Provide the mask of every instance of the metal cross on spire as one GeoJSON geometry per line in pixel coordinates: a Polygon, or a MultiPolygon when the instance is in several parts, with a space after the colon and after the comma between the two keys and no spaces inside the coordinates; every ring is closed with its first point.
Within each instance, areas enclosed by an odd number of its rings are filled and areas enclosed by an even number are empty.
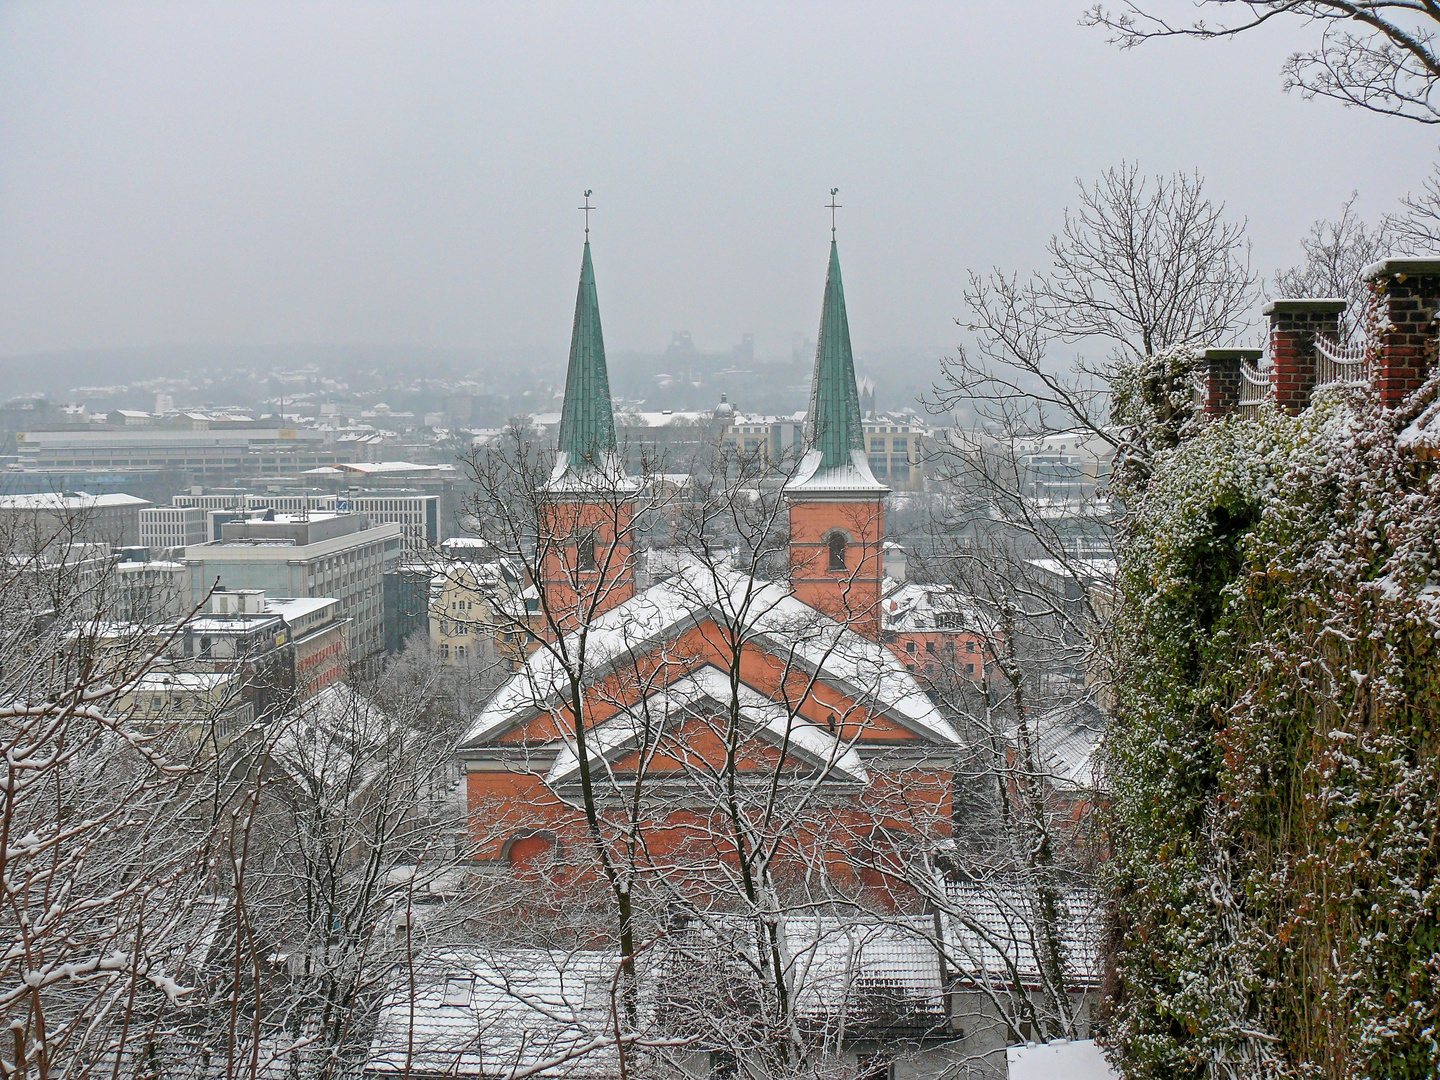
{"type": "Polygon", "coordinates": [[[830,189],[831,201],[827,206],[832,212],[832,241],[835,237],[836,231],[836,224],[835,211],[843,205],[836,202],[835,198],[838,193],[839,188],[833,187],[830,189]]]}
{"type": "Polygon", "coordinates": [[[587,189],[583,192],[584,204],[580,209],[584,212],[585,217],[584,221],[585,237],[588,244],[589,228],[589,214],[591,210],[596,208],[589,203],[589,199],[592,194],[592,189],[587,189]]]}

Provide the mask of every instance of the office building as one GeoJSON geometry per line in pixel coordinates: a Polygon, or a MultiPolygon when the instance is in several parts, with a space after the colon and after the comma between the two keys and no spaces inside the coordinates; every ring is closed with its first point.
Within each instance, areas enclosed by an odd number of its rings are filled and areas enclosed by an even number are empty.
{"type": "Polygon", "coordinates": [[[113,581],[117,595],[106,604],[112,618],[124,619],[137,624],[152,625],[180,619],[191,611],[187,569],[183,562],[149,558],[149,548],[123,550],[113,568],[113,581]]]}
{"type": "Polygon", "coordinates": [[[73,425],[16,433],[17,466],[24,471],[54,471],[158,469],[185,474],[191,483],[230,484],[239,476],[285,476],[336,463],[341,457],[323,432],[228,422],[222,427],[189,428],[146,426],[73,425]]]}
{"type": "Polygon", "coordinates": [[[384,647],[384,573],[400,562],[402,554],[402,529],[396,524],[372,525],[364,515],[322,513],[291,515],[268,512],[264,518],[233,521],[223,525],[221,539],[185,548],[192,599],[199,603],[217,579],[230,589],[262,589],[274,596],[300,598],[332,597],[340,601],[340,615],[350,621],[349,649],[352,659],[361,660],[379,653],[384,647]]]}
{"type": "MultiPolygon", "coordinates": [[[[221,514],[253,514],[269,510],[294,515],[314,512],[363,514],[374,524],[399,524],[402,529],[403,547],[410,552],[424,551],[443,539],[440,495],[415,489],[350,490],[337,493],[282,489],[250,492],[237,489],[175,496],[174,507],[221,514]]],[[[212,534],[205,539],[217,538],[212,534]]]]}
{"type": "Polygon", "coordinates": [[[868,459],[873,474],[879,479],[886,481],[893,488],[919,490],[923,488],[925,475],[922,440],[928,437],[929,431],[914,415],[872,414],[864,420],[864,435],[868,459]]]}
{"type": "Polygon", "coordinates": [[[332,597],[298,598],[267,598],[264,609],[266,613],[279,615],[288,626],[294,650],[294,685],[297,696],[302,699],[310,697],[331,684],[345,678],[348,661],[347,631],[349,622],[340,615],[340,601],[332,597]]]}
{"type": "Polygon", "coordinates": [[[140,511],[150,506],[149,501],[127,494],[94,495],[83,492],[61,492],[0,496],[0,528],[7,540],[24,548],[39,550],[81,542],[107,544],[113,547],[137,546],[140,542],[140,511]]]}
{"type": "Polygon", "coordinates": [[[183,625],[176,646],[175,671],[238,674],[244,699],[250,704],[250,717],[263,720],[278,714],[290,704],[295,686],[294,650],[288,626],[278,614],[267,612],[264,590],[252,588],[218,589],[210,595],[205,613],[183,625]]]}
{"type": "Polygon", "coordinates": [[[210,538],[206,532],[206,512],[202,508],[175,505],[167,507],[149,507],[139,510],[139,545],[154,550],[168,549],[203,543],[210,538]]]}

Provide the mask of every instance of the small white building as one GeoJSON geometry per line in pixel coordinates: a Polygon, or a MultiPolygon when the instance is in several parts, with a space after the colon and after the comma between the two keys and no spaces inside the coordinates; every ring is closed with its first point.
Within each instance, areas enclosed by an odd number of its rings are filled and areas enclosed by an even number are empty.
{"type": "Polygon", "coordinates": [[[210,538],[206,535],[206,511],[200,507],[175,505],[166,507],[149,507],[141,509],[139,515],[139,542],[141,546],[155,550],[182,548],[188,545],[201,544],[210,538]]]}

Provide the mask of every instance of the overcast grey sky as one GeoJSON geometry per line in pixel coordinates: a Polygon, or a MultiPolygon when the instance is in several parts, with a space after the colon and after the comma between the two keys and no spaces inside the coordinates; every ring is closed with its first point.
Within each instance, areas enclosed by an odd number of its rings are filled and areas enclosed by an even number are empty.
{"type": "Polygon", "coordinates": [[[1128,157],[1150,172],[1198,168],[1236,216],[1248,216],[1259,270],[1293,262],[1302,231],[1358,187],[1362,212],[1373,218],[1424,177],[1440,137],[1424,128],[1281,94],[1277,71],[1288,49],[1284,32],[1223,44],[1161,43],[1123,54],[1075,24],[1086,0],[849,4],[230,3],[7,3],[0,7],[0,354],[128,345],[324,343],[564,349],[580,259],[580,189],[594,188],[593,245],[608,346],[658,351],[676,328],[692,329],[701,348],[725,348],[752,330],[761,353],[788,353],[793,331],[814,335],[824,275],[828,187],[841,187],[840,242],[856,347],[948,349],[967,268],[1036,266],[1073,193],[1073,182],[1128,157]]]}

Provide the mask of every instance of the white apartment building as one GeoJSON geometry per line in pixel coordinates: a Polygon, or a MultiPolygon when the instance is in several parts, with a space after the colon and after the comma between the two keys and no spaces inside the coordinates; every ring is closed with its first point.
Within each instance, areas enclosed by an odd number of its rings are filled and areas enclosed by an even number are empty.
{"type": "Polygon", "coordinates": [[[202,508],[176,505],[168,507],[153,507],[141,509],[139,519],[139,542],[141,546],[153,549],[172,548],[204,543],[208,538],[206,532],[206,511],[202,508]]]}

